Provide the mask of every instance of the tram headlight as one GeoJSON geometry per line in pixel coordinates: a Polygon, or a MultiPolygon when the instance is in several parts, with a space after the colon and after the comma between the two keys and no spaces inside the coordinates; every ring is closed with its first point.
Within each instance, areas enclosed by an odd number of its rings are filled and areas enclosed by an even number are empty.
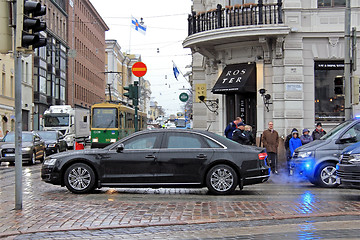
{"type": "Polygon", "coordinates": [[[116,139],[111,139],[110,142],[112,143],[116,142],[116,139]]]}
{"type": "Polygon", "coordinates": [[[93,138],[92,141],[93,142],[97,143],[98,142],[98,138],[93,138]]]}

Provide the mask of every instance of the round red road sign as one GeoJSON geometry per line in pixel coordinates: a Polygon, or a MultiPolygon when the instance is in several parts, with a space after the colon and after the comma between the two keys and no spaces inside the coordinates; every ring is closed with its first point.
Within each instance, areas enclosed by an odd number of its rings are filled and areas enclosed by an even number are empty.
{"type": "Polygon", "coordinates": [[[147,69],[146,65],[142,62],[136,62],[132,67],[132,73],[137,77],[142,77],[146,74],[147,70],[147,69]]]}

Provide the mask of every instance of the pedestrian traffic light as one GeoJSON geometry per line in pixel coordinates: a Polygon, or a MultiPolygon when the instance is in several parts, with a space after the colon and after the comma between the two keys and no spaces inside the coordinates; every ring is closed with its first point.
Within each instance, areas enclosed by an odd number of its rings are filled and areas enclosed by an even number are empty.
{"type": "Polygon", "coordinates": [[[31,49],[30,46],[32,46],[32,49],[41,47],[46,46],[47,42],[46,38],[41,36],[40,32],[46,30],[46,22],[41,20],[39,17],[46,15],[46,7],[41,5],[41,3],[27,0],[21,0],[17,1],[17,5],[16,14],[17,14],[16,21],[16,46],[17,50],[25,49],[31,49]]]}
{"type": "Polygon", "coordinates": [[[343,85],[344,81],[343,80],[343,76],[336,76],[334,80],[334,93],[337,95],[343,95],[343,85]]]}
{"type": "Polygon", "coordinates": [[[12,50],[12,30],[10,22],[10,15],[11,17],[10,8],[10,1],[0,1],[0,44],[0,53],[2,54],[6,54],[10,51],[12,50]]]}

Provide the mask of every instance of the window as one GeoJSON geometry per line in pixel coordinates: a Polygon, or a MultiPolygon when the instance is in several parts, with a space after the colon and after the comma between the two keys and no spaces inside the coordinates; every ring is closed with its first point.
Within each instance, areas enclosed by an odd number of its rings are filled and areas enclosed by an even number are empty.
{"type": "Polygon", "coordinates": [[[348,142],[359,142],[360,140],[360,123],[358,123],[356,124],[347,131],[341,138],[344,139],[348,139],[348,142]]]}
{"type": "Polygon", "coordinates": [[[158,134],[145,134],[147,135],[143,135],[132,138],[124,143],[124,149],[153,149],[155,146],[155,144],[158,134]]]}
{"type": "Polygon", "coordinates": [[[345,7],[346,5],[346,0],[318,0],[318,6],[319,8],[324,7],[345,7]]]}
{"type": "Polygon", "coordinates": [[[176,148],[187,149],[202,148],[203,146],[200,140],[197,135],[193,134],[181,133],[174,133],[168,136],[167,148],[176,148]]]}
{"type": "Polygon", "coordinates": [[[242,5],[242,4],[251,3],[257,3],[257,0],[229,0],[229,5],[232,6],[239,4],[242,5]]]}
{"type": "Polygon", "coordinates": [[[212,148],[224,148],[222,146],[212,140],[211,140],[206,137],[204,137],[204,138],[208,145],[212,148]]]}

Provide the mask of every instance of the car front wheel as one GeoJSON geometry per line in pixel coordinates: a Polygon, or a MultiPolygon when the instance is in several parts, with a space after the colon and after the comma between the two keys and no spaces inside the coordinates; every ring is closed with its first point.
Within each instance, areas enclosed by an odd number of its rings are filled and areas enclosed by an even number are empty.
{"type": "Polygon", "coordinates": [[[208,173],[206,177],[206,183],[207,187],[212,194],[219,195],[223,195],[232,193],[235,189],[238,183],[238,177],[234,169],[227,165],[217,165],[213,167],[212,167],[208,173]]]}
{"type": "Polygon", "coordinates": [[[321,164],[316,173],[316,177],[315,175],[317,185],[321,187],[332,188],[337,187],[338,185],[336,182],[336,166],[334,163],[326,162],[321,164]]]}
{"type": "Polygon", "coordinates": [[[80,163],[76,163],[72,165],[65,171],[64,178],[64,182],[69,191],[80,194],[87,193],[91,192],[94,188],[95,184],[95,176],[94,172],[91,167],[86,164],[80,163]]]}

